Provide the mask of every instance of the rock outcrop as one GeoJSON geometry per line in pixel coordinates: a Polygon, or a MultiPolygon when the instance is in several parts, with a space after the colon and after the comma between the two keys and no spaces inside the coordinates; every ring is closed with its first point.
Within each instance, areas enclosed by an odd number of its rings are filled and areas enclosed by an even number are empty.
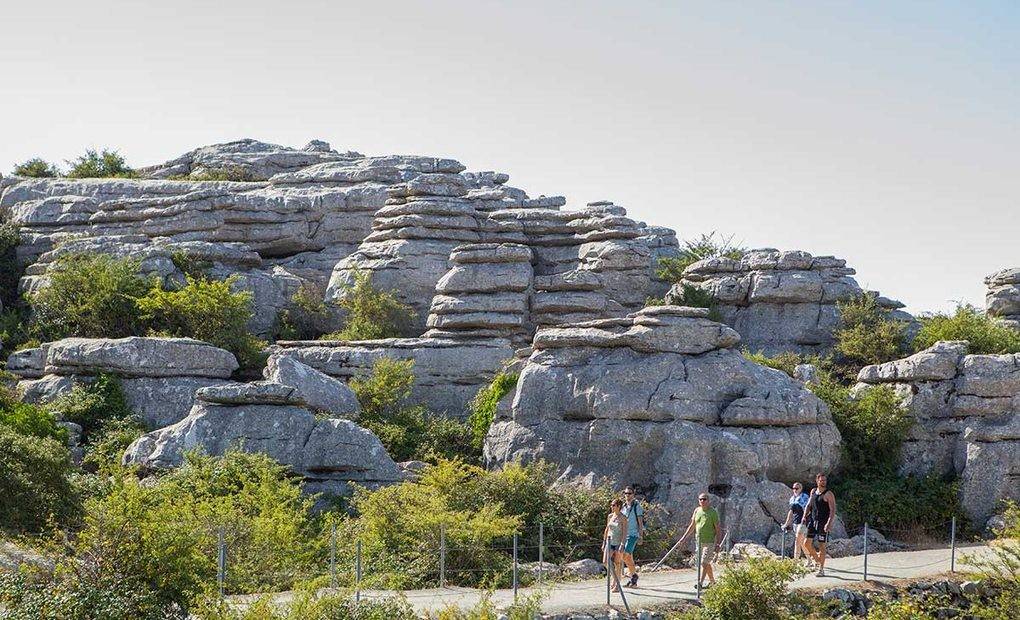
{"type": "Polygon", "coordinates": [[[111,374],[119,379],[129,406],[151,428],[158,428],[176,422],[184,417],[190,409],[197,389],[224,385],[239,365],[231,353],[200,341],[181,338],[153,338],[132,337],[119,339],[68,338],[14,353],[8,359],[7,370],[19,377],[18,390],[27,402],[49,402],[70,391],[76,383],[88,383],[101,374],[111,374]]]}
{"type": "Polygon", "coordinates": [[[693,508],[698,493],[707,490],[717,497],[733,539],[765,542],[786,516],[789,483],[835,467],[840,453],[840,437],[823,402],[782,372],[751,363],[735,348],[741,337],[731,328],[709,320],[705,309],[664,306],[648,308],[624,317],[540,329],[535,336],[532,354],[524,365],[511,406],[502,404],[484,445],[487,463],[497,466],[514,460],[546,459],[561,468],[561,482],[593,483],[603,477],[617,484],[634,483],[649,491],[650,498],[684,514],[693,508]]]}
{"type": "Polygon", "coordinates": [[[1015,329],[1020,329],[1020,267],[1001,270],[986,277],[984,281],[988,289],[986,296],[986,310],[988,315],[998,318],[1015,329]]]}
{"type": "Polygon", "coordinates": [[[916,419],[902,451],[902,471],[911,474],[956,474],[960,479],[961,504],[975,523],[984,523],[995,511],[998,502],[1003,499],[1020,500],[1020,396],[1020,354],[990,355],[968,355],[966,342],[940,342],[927,349],[904,359],[863,368],[859,373],[857,391],[875,385],[891,385],[903,400],[903,406],[916,419]]]}
{"type": "MultiPolygon", "coordinates": [[[[682,299],[682,286],[687,285],[712,293],[724,322],[740,333],[744,346],[752,351],[772,355],[783,352],[809,354],[829,352],[833,343],[833,334],[839,323],[838,302],[861,296],[865,292],[852,277],[855,271],[847,267],[845,261],[831,256],[814,256],[802,251],[779,251],[772,248],[748,251],[741,259],[711,258],[696,262],[685,269],[682,281],[673,287],[667,297],[667,301],[682,299]]],[[[909,322],[913,320],[910,315],[900,310],[903,304],[878,296],[879,304],[892,312],[893,317],[909,322]]]]}
{"type": "MultiPolygon", "coordinates": [[[[135,441],[125,453],[123,462],[140,466],[147,471],[179,467],[187,450],[198,448],[211,455],[220,455],[232,448],[264,453],[303,477],[306,491],[342,495],[350,494],[352,482],[372,488],[402,480],[404,475],[389,456],[376,436],[349,419],[335,418],[318,419],[314,412],[324,408],[308,402],[324,395],[320,387],[336,381],[288,359],[277,359],[276,369],[268,372],[275,380],[249,383],[230,383],[202,388],[196,391],[194,405],[186,417],[174,424],[147,434],[135,441]]],[[[330,404],[329,413],[350,416],[354,411],[330,404]]]]}
{"type": "Polygon", "coordinates": [[[337,341],[280,341],[273,346],[274,356],[290,358],[344,382],[354,377],[368,377],[378,359],[413,360],[415,381],[412,387],[411,401],[427,406],[432,412],[458,417],[465,417],[467,405],[481,387],[485,386],[502,367],[505,360],[514,356],[514,349],[507,339],[488,337],[477,339],[430,338],[399,338],[357,342],[337,341]]]}

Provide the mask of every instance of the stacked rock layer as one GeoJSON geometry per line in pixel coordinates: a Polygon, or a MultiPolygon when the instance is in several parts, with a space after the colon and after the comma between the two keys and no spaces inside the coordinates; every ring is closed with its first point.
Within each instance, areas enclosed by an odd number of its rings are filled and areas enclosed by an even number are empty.
{"type": "Polygon", "coordinates": [[[1016,329],[1020,329],[1020,268],[1011,268],[1001,270],[985,278],[985,283],[988,289],[986,296],[986,309],[989,316],[997,317],[1008,325],[1016,329]]]}
{"type": "Polygon", "coordinates": [[[975,524],[981,524],[998,509],[998,503],[1004,499],[1020,500],[1020,386],[1020,354],[992,355],[968,355],[966,342],[940,342],[927,349],[904,359],[863,368],[859,373],[857,391],[870,386],[884,384],[892,386],[903,399],[904,407],[916,421],[903,448],[903,473],[922,475],[930,473],[959,476],[961,487],[961,503],[975,524]]]}
{"type": "MultiPolygon", "coordinates": [[[[682,300],[684,284],[712,293],[724,322],[741,334],[744,346],[753,351],[772,355],[784,352],[808,354],[828,352],[833,343],[833,334],[839,323],[838,302],[862,296],[865,292],[852,277],[855,271],[847,267],[845,261],[831,256],[814,256],[802,251],[780,251],[772,249],[748,251],[740,260],[722,257],[706,259],[692,264],[684,271],[682,281],[672,288],[666,300],[682,300]]],[[[879,304],[892,312],[892,316],[908,322],[913,321],[911,316],[899,310],[903,304],[878,296],[879,304]]]]}
{"type": "Polygon", "coordinates": [[[814,471],[827,471],[839,461],[840,437],[823,402],[784,373],[752,363],[736,349],[741,337],[731,328],[707,319],[707,310],[662,305],[622,317],[540,329],[535,336],[532,354],[523,366],[517,388],[502,405],[484,444],[489,465],[542,458],[558,465],[562,481],[592,484],[604,478],[616,484],[636,483],[648,490],[651,498],[684,515],[694,506],[696,495],[707,488],[718,500],[733,538],[766,542],[785,519],[789,489],[784,483],[808,479],[814,471]]]}

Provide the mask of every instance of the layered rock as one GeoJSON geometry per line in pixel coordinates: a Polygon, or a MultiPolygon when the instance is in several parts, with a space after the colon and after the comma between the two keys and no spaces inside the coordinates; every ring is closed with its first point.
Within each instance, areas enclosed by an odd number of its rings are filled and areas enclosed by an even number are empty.
{"type": "Polygon", "coordinates": [[[960,480],[961,503],[975,523],[982,523],[996,511],[998,501],[1005,499],[1020,499],[1020,450],[1020,354],[990,355],[968,355],[966,342],[940,342],[927,349],[904,359],[863,368],[859,373],[857,391],[875,385],[889,385],[902,397],[903,405],[915,420],[902,451],[902,472],[910,474],[956,474],[960,480]]]}
{"type": "Polygon", "coordinates": [[[988,315],[998,318],[1013,328],[1020,329],[1020,268],[1010,268],[1001,270],[986,277],[984,281],[988,289],[986,296],[986,310],[988,315]]]}
{"type": "Polygon", "coordinates": [[[151,429],[178,422],[191,409],[196,389],[224,385],[239,365],[231,353],[200,341],[181,338],[148,338],[132,337],[119,339],[68,338],[13,353],[8,359],[7,370],[19,377],[18,390],[27,402],[49,402],[70,391],[76,383],[88,383],[101,374],[113,375],[119,379],[129,406],[151,429]]]}
{"type": "Polygon", "coordinates": [[[751,363],[735,348],[741,337],[731,328],[708,319],[704,309],[664,306],[645,309],[625,317],[539,329],[509,406],[502,402],[486,440],[485,455],[490,466],[517,460],[546,459],[561,468],[561,481],[591,484],[604,477],[616,484],[638,484],[649,491],[650,498],[686,515],[693,507],[698,493],[707,490],[715,496],[733,538],[765,542],[785,518],[789,483],[835,467],[840,453],[840,438],[825,405],[804,387],[781,372],[751,363]]]}
{"type": "Polygon", "coordinates": [[[530,332],[528,322],[529,296],[532,288],[533,272],[531,262],[532,252],[527,246],[519,244],[490,244],[464,244],[454,249],[450,256],[453,267],[437,283],[426,325],[429,329],[425,337],[472,338],[496,337],[506,338],[519,343],[529,340],[530,332]]]}
{"type": "Polygon", "coordinates": [[[515,351],[507,339],[487,337],[478,339],[456,338],[398,338],[358,342],[336,341],[280,341],[273,347],[274,355],[291,358],[330,376],[345,382],[354,377],[365,377],[371,374],[374,365],[379,359],[413,360],[415,380],[412,388],[411,401],[425,405],[433,412],[458,417],[466,416],[467,405],[481,387],[485,386],[502,367],[504,361],[512,357],[515,351]]]}
{"type": "MultiPolygon", "coordinates": [[[[341,384],[291,360],[281,359],[270,373],[274,378],[298,384],[281,383],[275,380],[251,383],[232,383],[198,389],[194,406],[183,420],[138,438],[125,452],[124,463],[137,465],[147,471],[171,468],[182,464],[186,451],[198,448],[211,455],[221,455],[231,448],[264,453],[304,478],[306,492],[350,495],[352,482],[372,488],[401,481],[404,475],[389,456],[376,436],[349,419],[335,418],[317,418],[314,412],[324,410],[315,401],[324,395],[323,387],[333,382],[332,390],[340,389],[341,384]]],[[[355,412],[345,408],[338,402],[326,404],[330,413],[351,417],[355,412]]]]}
{"type": "MultiPolygon", "coordinates": [[[[808,354],[829,352],[833,343],[833,334],[840,322],[837,302],[853,299],[866,293],[851,276],[856,272],[842,260],[829,256],[814,256],[802,251],[780,251],[773,249],[750,250],[740,259],[720,257],[698,261],[685,269],[682,280],[671,289],[666,301],[682,299],[682,286],[687,285],[712,293],[724,322],[739,332],[746,348],[769,355],[785,352],[808,354]]],[[[891,311],[891,317],[911,322],[913,317],[899,310],[901,303],[877,296],[879,305],[891,311]]]]}

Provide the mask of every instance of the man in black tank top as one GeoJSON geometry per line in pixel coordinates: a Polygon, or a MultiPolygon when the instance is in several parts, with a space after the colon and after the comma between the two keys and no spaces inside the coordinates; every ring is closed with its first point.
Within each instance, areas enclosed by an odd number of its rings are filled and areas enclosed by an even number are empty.
{"type": "Polygon", "coordinates": [[[827,479],[824,473],[817,473],[816,478],[816,488],[812,490],[805,512],[807,523],[807,539],[804,550],[818,565],[819,569],[816,575],[820,577],[825,577],[824,569],[826,554],[827,538],[835,521],[836,511],[836,501],[833,492],[827,488],[827,479]],[[818,548],[816,552],[813,543],[818,542],[818,548]]]}

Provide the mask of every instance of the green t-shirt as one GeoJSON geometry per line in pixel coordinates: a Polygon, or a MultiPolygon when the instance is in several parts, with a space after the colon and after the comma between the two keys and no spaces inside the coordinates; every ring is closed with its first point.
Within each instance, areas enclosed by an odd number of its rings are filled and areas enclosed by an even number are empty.
{"type": "Polygon", "coordinates": [[[695,510],[694,516],[697,540],[703,545],[715,543],[716,535],[716,526],[719,522],[719,515],[715,508],[711,507],[706,510],[699,507],[695,510]]]}

